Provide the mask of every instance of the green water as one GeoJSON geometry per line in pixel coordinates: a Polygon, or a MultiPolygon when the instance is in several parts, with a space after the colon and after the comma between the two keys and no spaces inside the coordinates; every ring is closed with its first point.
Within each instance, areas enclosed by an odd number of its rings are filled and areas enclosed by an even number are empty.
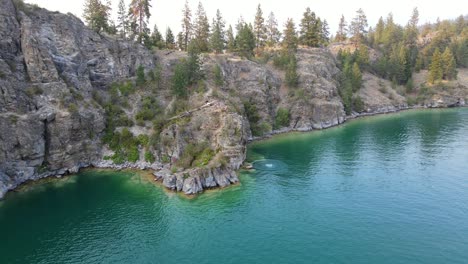
{"type": "Polygon", "coordinates": [[[254,164],[262,170],[241,175],[242,184],[225,190],[206,193],[195,199],[188,199],[169,193],[129,173],[87,171],[77,176],[34,186],[25,191],[9,194],[0,204],[0,263],[299,263],[468,263],[468,109],[417,111],[357,120],[340,127],[314,133],[286,135],[251,145],[249,149],[250,161],[268,159],[254,164]]]}

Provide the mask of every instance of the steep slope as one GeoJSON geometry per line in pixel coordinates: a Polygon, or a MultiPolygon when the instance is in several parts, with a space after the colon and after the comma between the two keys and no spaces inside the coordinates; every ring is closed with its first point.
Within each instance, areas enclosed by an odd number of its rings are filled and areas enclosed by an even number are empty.
{"type": "Polygon", "coordinates": [[[104,89],[115,79],[128,78],[134,75],[137,65],[154,66],[153,56],[140,46],[99,35],[85,27],[79,19],[71,15],[65,15],[26,5],[15,6],[11,0],[0,0],[0,82],[0,197],[8,190],[27,180],[35,179],[47,176],[76,172],[81,167],[89,165],[92,161],[100,157],[100,136],[104,128],[104,111],[90,99],[94,89],[104,89]]]}

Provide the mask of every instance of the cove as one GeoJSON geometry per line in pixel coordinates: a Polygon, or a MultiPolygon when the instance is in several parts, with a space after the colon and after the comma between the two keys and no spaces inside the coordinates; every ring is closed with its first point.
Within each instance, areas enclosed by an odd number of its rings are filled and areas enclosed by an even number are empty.
{"type": "Polygon", "coordinates": [[[210,191],[193,199],[188,199],[154,186],[136,173],[89,170],[66,178],[29,186],[25,190],[8,194],[0,204],[0,263],[466,263],[468,256],[468,109],[457,109],[409,111],[395,114],[359,119],[331,129],[310,133],[281,135],[268,140],[253,143],[249,146],[248,159],[258,169],[240,174],[241,185],[217,191],[210,191]]]}

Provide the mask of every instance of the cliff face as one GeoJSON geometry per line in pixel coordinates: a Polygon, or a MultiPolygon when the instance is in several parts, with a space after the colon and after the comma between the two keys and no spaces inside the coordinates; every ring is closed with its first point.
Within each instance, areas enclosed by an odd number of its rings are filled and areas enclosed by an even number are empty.
{"type": "MultiPolygon", "coordinates": [[[[96,33],[88,29],[78,18],[27,5],[13,4],[12,0],[0,0],[0,94],[0,198],[8,191],[24,182],[54,175],[73,173],[86,166],[121,168],[131,167],[155,169],[155,178],[168,188],[190,194],[198,193],[208,188],[223,187],[238,182],[236,173],[245,159],[247,142],[260,135],[251,132],[261,127],[263,135],[294,130],[305,131],[330,127],[347,121],[343,104],[338,92],[340,71],[332,54],[328,49],[299,48],[297,55],[299,80],[299,88],[289,88],[284,84],[284,72],[277,69],[270,63],[260,63],[230,55],[201,55],[205,79],[193,87],[183,106],[171,94],[171,81],[176,65],[188,54],[175,51],[150,52],[139,44],[96,33]],[[114,132],[120,132],[127,128],[135,137],[142,136],[158,138],[150,147],[139,146],[137,161],[116,164],[108,157],[116,153],[102,141],[110,118],[99,101],[115,97],[119,97],[120,116],[129,122],[116,125],[114,132]],[[157,85],[148,84],[129,94],[113,90],[111,83],[134,79],[139,65],[149,74],[159,67],[162,75],[157,85]],[[156,130],[154,120],[138,120],[137,114],[145,107],[143,101],[150,99],[150,105],[158,105],[162,109],[158,116],[165,119],[164,125],[156,130]],[[280,108],[289,110],[289,122],[273,130],[277,113],[280,108]],[[254,123],[249,122],[246,104],[255,105],[257,118],[254,123]],[[186,153],[202,147],[201,159],[187,158],[186,153]],[[221,81],[213,72],[217,67],[221,72],[221,81]],[[149,160],[145,156],[149,151],[154,158],[149,160]],[[188,164],[180,165],[181,160],[188,164]]],[[[398,94],[389,82],[367,73],[363,77],[364,86],[356,95],[362,99],[365,114],[393,111],[407,107],[406,99],[398,94]]],[[[466,84],[459,82],[457,96],[467,97],[466,84]]],[[[453,102],[453,96],[444,92],[443,100],[453,102]]]]}
{"type": "Polygon", "coordinates": [[[153,56],[140,46],[104,37],[86,28],[78,18],[29,6],[15,6],[11,0],[0,0],[0,90],[0,198],[8,190],[25,181],[52,175],[57,175],[74,172],[101,157],[101,134],[105,126],[103,109],[91,102],[92,91],[96,89],[104,89],[114,80],[133,76],[138,64],[149,68],[154,66],[153,56]]]}

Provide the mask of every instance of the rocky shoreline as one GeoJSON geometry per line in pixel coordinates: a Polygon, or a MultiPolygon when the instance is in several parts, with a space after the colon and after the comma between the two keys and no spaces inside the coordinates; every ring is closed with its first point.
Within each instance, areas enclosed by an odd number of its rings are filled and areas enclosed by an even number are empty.
{"type": "MultiPolygon", "coordinates": [[[[64,176],[78,173],[82,169],[109,169],[118,171],[132,169],[143,171],[148,170],[154,177],[153,179],[167,189],[176,192],[181,192],[187,195],[195,195],[201,193],[205,190],[223,188],[239,183],[238,170],[222,168],[197,168],[185,171],[173,173],[161,163],[149,163],[147,162],[127,163],[116,165],[108,161],[102,160],[102,161],[90,164],[84,164],[80,167],[75,167],[71,169],[64,169],[53,172],[48,172],[40,175],[36,178],[32,180],[33,182],[39,180],[49,177],[53,177],[60,178],[64,176]]],[[[424,109],[446,109],[450,107],[439,107],[415,106],[413,107],[396,108],[388,111],[384,111],[368,113],[356,113],[350,116],[347,116],[345,121],[341,123],[324,127],[319,130],[323,130],[341,125],[351,120],[372,116],[396,113],[403,111],[419,110],[424,109]]],[[[305,133],[314,131],[318,129],[304,130],[283,129],[276,130],[269,134],[262,137],[254,137],[249,140],[249,143],[271,138],[276,135],[285,134],[295,132],[301,132],[305,133]]],[[[24,184],[28,184],[29,181],[17,185],[9,189],[0,189],[0,199],[2,199],[7,191],[12,191],[24,184]]],[[[465,104],[456,107],[468,107],[465,104]]]]}

